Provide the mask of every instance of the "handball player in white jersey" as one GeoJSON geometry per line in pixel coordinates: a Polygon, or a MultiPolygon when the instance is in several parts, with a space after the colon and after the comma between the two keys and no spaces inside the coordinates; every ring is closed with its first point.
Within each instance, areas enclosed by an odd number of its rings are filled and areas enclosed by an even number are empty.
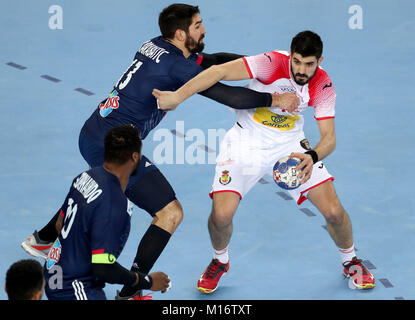
{"type": "Polygon", "coordinates": [[[351,277],[350,284],[359,289],[369,289],[375,286],[375,278],[356,256],[350,218],[337,197],[333,183],[334,179],[326,169],[321,161],[334,151],[336,145],[335,122],[335,107],[336,95],[333,83],[325,71],[321,68],[323,44],[319,36],[311,31],[302,31],[293,38],[289,52],[278,50],[236,60],[209,68],[198,75],[174,92],[154,90],[153,94],[158,100],[159,108],[166,110],[173,110],[183,101],[195,93],[202,91],[222,80],[235,80],[252,79],[248,85],[251,89],[274,94],[272,104],[278,107],[266,107],[241,110],[235,110],[237,120],[235,124],[227,133],[221,144],[211,194],[213,201],[212,211],[208,221],[208,227],[213,249],[213,259],[199,279],[197,285],[198,290],[204,293],[211,293],[217,289],[219,280],[229,269],[229,255],[228,248],[233,229],[232,220],[241,200],[249,191],[266,173],[272,174],[274,164],[282,157],[288,155],[299,158],[301,162],[297,169],[302,170],[302,178],[300,187],[289,191],[298,205],[309,199],[325,218],[328,232],[338,248],[340,253],[344,276],[351,277]],[[315,147],[311,148],[303,132],[304,119],[302,112],[310,107],[314,109],[314,116],[317,122],[320,134],[320,140],[315,147]]]}

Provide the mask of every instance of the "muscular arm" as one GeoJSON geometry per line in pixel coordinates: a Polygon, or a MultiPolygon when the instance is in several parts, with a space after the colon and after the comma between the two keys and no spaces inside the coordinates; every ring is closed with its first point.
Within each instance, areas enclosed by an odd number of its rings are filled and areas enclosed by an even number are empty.
{"type": "Polygon", "coordinates": [[[226,85],[220,82],[218,82],[211,87],[206,90],[198,93],[203,96],[211,99],[235,109],[247,109],[259,107],[266,107],[271,106],[273,99],[272,95],[269,93],[260,92],[256,91],[243,87],[235,87],[226,85]]]}
{"type": "MultiPolygon", "coordinates": [[[[269,93],[262,93],[243,87],[234,87],[218,82],[211,87],[199,93],[203,96],[211,99],[235,109],[248,109],[256,107],[269,107],[272,103],[272,95],[269,93]]],[[[201,53],[203,58],[200,65],[204,70],[214,65],[222,64],[242,58],[245,55],[230,53],[220,52],[211,54],[201,53]]]]}
{"type": "MultiPolygon", "coordinates": [[[[320,140],[313,150],[317,153],[318,160],[322,160],[335,150],[336,142],[336,138],[334,122],[334,118],[328,118],[330,119],[318,120],[318,124],[320,135],[320,140]]],[[[301,162],[297,167],[298,171],[302,170],[303,176],[301,183],[305,183],[311,176],[312,171],[314,163],[311,155],[306,153],[291,153],[290,157],[295,157],[300,158],[301,162]]]]}
{"type": "Polygon", "coordinates": [[[200,73],[195,77],[190,80],[184,85],[176,91],[177,98],[179,103],[183,102],[185,100],[194,94],[205,90],[209,88],[218,82],[222,80],[226,80],[230,81],[235,80],[241,80],[250,79],[250,76],[243,60],[242,59],[238,59],[219,65],[214,65],[200,73]]]}
{"type": "Polygon", "coordinates": [[[331,119],[319,120],[317,121],[320,134],[320,140],[314,149],[317,152],[319,161],[323,159],[333,152],[336,146],[336,142],[335,123],[334,118],[329,118],[331,119]]]}
{"type": "MultiPolygon", "coordinates": [[[[184,85],[174,92],[170,91],[161,91],[157,89],[153,89],[153,95],[157,100],[161,109],[166,110],[171,110],[176,108],[183,101],[196,93],[203,92],[205,96],[210,97],[209,95],[216,89],[214,87],[209,93],[208,89],[215,85],[221,80],[238,80],[249,79],[249,74],[242,59],[237,59],[223,64],[211,66],[211,67],[203,71],[193,78],[188,81],[184,85]]],[[[229,105],[234,105],[236,103],[220,101],[223,103],[229,105]]],[[[254,104],[250,107],[258,107],[259,105],[254,104]]]]}
{"type": "MultiPolygon", "coordinates": [[[[238,59],[219,65],[214,65],[203,71],[187,82],[177,90],[173,92],[169,91],[161,91],[157,89],[153,89],[153,95],[157,100],[159,108],[163,110],[174,110],[178,105],[191,96],[196,93],[200,93],[217,101],[235,108],[254,108],[266,106],[277,106],[290,112],[294,111],[299,106],[299,100],[294,93],[273,94],[265,93],[256,94],[256,96],[262,95],[262,101],[256,99],[252,90],[245,88],[228,86],[225,90],[238,90],[247,96],[239,96],[239,101],[243,101],[245,104],[239,106],[235,101],[228,101],[223,99],[219,100],[209,96],[208,88],[212,89],[210,93],[214,90],[212,86],[216,85],[216,89],[218,89],[218,82],[222,80],[229,81],[250,79],[250,75],[243,59],[238,57],[238,59]]],[[[225,85],[222,84],[223,91],[225,85]]]]}

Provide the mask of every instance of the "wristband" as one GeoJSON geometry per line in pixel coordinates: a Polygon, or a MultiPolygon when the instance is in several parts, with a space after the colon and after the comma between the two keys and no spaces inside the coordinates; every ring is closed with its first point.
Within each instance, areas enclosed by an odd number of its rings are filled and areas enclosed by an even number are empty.
{"type": "Polygon", "coordinates": [[[145,289],[147,290],[151,288],[153,284],[152,278],[150,275],[144,274],[140,272],[137,272],[139,277],[139,280],[137,286],[140,289],[145,289]]]}
{"type": "Polygon", "coordinates": [[[316,151],[312,150],[309,150],[304,153],[307,154],[311,155],[314,165],[317,161],[318,163],[318,153],[317,155],[316,151]]]}

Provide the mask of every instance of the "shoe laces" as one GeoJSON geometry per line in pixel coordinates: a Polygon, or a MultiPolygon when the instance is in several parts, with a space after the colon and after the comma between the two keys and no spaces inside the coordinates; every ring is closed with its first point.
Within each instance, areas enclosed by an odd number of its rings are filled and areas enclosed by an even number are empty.
{"type": "Polygon", "coordinates": [[[216,259],[214,259],[209,265],[206,272],[206,278],[210,278],[213,279],[216,275],[218,272],[220,268],[220,262],[216,259]]]}
{"type": "Polygon", "coordinates": [[[152,300],[152,294],[150,293],[147,294],[143,296],[141,296],[138,294],[136,295],[132,298],[129,300],[152,300]]]}
{"type": "MultiPolygon", "coordinates": [[[[350,269],[351,266],[355,265],[360,267],[364,275],[366,275],[368,274],[368,270],[367,269],[361,261],[361,260],[356,257],[354,257],[350,263],[344,266],[348,269],[350,269]]],[[[356,272],[357,271],[353,272],[356,273],[356,272]]]]}

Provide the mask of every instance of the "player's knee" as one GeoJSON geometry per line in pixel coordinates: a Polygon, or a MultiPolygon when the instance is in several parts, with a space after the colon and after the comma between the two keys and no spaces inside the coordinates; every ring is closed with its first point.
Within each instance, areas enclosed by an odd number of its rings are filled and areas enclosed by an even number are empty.
{"type": "Polygon", "coordinates": [[[176,201],[173,201],[172,205],[169,211],[168,212],[168,216],[172,223],[177,226],[182,222],[183,218],[183,209],[179,201],[178,200],[174,200],[176,201]]]}
{"type": "Polygon", "coordinates": [[[156,214],[157,219],[162,223],[172,229],[176,229],[178,225],[182,222],[183,218],[183,210],[181,205],[179,201],[178,200],[174,200],[167,205],[161,210],[156,214]]]}
{"type": "Polygon", "coordinates": [[[325,209],[323,214],[324,214],[326,221],[331,224],[338,225],[343,223],[345,219],[347,214],[345,210],[343,208],[340,203],[336,203],[329,206],[325,209]]]}
{"type": "Polygon", "coordinates": [[[210,218],[212,223],[217,227],[220,228],[225,227],[232,223],[233,216],[235,211],[231,209],[233,208],[226,207],[222,207],[220,208],[216,208],[213,210],[210,218]]]}

